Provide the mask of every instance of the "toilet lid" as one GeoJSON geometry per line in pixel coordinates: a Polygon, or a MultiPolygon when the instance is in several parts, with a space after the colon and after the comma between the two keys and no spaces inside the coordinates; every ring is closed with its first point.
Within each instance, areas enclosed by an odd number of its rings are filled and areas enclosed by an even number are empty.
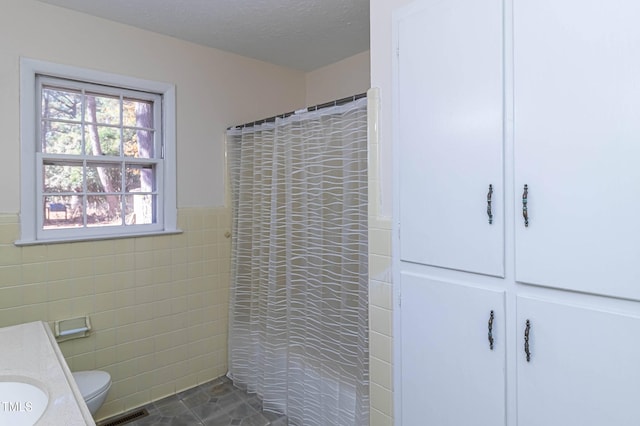
{"type": "Polygon", "coordinates": [[[95,370],[97,371],[87,371],[73,372],[72,374],[81,393],[84,400],[87,401],[99,394],[107,390],[111,384],[111,377],[107,372],[95,370]]]}

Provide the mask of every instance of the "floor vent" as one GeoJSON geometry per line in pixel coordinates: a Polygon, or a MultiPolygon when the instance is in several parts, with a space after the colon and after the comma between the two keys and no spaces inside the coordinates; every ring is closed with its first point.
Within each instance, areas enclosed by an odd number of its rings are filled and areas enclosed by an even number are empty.
{"type": "Polygon", "coordinates": [[[117,426],[124,425],[138,419],[145,417],[149,415],[148,411],[145,409],[140,409],[129,413],[124,414],[120,416],[109,419],[98,423],[97,426],[117,426]]]}

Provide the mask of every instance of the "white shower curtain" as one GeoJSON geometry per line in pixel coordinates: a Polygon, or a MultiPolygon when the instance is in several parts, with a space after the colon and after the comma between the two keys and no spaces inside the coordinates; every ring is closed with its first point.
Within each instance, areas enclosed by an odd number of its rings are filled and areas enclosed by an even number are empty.
{"type": "Polygon", "coordinates": [[[299,113],[256,126],[230,129],[227,136],[232,191],[233,217],[232,285],[230,298],[229,375],[236,385],[258,394],[263,400],[264,410],[286,413],[291,425],[344,426],[369,425],[367,205],[367,99],[363,98],[348,104],[299,113]]]}

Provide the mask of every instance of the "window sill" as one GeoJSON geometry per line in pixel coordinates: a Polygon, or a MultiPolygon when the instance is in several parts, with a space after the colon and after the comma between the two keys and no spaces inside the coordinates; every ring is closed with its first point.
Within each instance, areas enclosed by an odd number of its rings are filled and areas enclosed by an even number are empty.
{"type": "Polygon", "coordinates": [[[176,229],[174,230],[154,231],[150,232],[132,233],[120,235],[92,236],[84,237],[63,238],[40,240],[18,240],[14,242],[14,246],[25,246],[44,245],[68,243],[76,242],[97,241],[117,239],[132,238],[155,236],[164,236],[184,233],[181,229],[176,229]]]}

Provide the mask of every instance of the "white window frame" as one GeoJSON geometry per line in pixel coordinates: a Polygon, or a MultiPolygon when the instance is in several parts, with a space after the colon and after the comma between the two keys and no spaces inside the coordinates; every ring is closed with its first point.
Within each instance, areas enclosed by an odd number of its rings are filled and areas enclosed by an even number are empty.
{"type": "Polygon", "coordinates": [[[176,172],[176,108],[175,85],[171,84],[53,63],[26,58],[20,58],[20,111],[21,141],[21,209],[20,216],[21,236],[16,245],[48,244],[62,242],[134,237],[151,235],[180,233],[177,225],[176,172]],[[41,202],[42,194],[42,157],[38,148],[39,140],[41,92],[39,78],[45,81],[49,77],[77,81],[82,83],[116,87],[122,89],[139,91],[159,95],[161,104],[161,156],[157,162],[157,223],[146,225],[43,229],[41,202]]]}

